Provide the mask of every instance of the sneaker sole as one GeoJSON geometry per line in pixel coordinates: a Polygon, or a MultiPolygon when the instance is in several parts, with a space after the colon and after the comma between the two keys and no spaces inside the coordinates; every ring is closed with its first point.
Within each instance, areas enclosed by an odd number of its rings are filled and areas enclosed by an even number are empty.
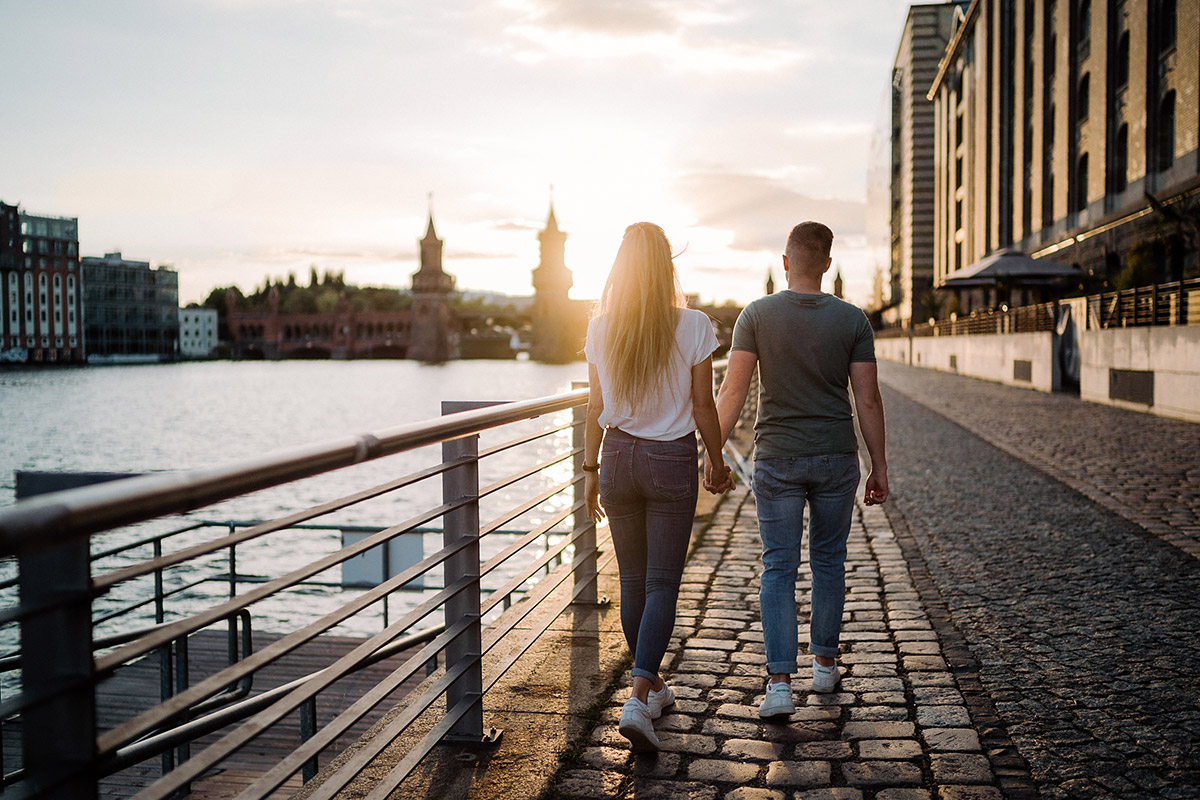
{"type": "Polygon", "coordinates": [[[635,752],[656,752],[660,749],[658,743],[652,740],[642,731],[636,727],[628,726],[618,728],[620,734],[629,740],[631,744],[631,749],[635,752]]]}
{"type": "Polygon", "coordinates": [[[775,711],[764,711],[763,709],[759,708],[759,717],[762,719],[769,719],[777,717],[789,717],[795,713],[794,705],[792,709],[785,708],[775,711]]]}
{"type": "Polygon", "coordinates": [[[818,693],[827,694],[837,691],[840,681],[828,687],[819,687],[815,684],[812,685],[811,690],[818,693]]]}

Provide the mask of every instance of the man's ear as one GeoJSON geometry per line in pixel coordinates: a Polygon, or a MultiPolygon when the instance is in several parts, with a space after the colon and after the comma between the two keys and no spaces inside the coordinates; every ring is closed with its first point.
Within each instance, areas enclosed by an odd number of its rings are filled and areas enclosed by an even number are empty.
{"type": "Polygon", "coordinates": [[[827,262],[822,271],[822,274],[826,273],[829,269],[832,263],[832,259],[830,256],[827,260],[827,262]]]}
{"type": "Polygon", "coordinates": [[[783,254],[782,258],[783,268],[786,274],[789,268],[789,262],[787,256],[783,254]]]}

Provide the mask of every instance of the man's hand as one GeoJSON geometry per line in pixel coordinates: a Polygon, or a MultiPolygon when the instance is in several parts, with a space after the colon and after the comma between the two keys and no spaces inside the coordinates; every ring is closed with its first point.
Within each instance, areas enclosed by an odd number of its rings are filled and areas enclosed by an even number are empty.
{"type": "Polygon", "coordinates": [[[718,466],[711,460],[706,460],[705,467],[704,488],[712,494],[721,494],[733,487],[733,483],[731,468],[722,461],[718,466]]]}
{"type": "Polygon", "coordinates": [[[864,499],[867,506],[885,503],[889,495],[889,489],[886,469],[882,470],[872,469],[866,481],[864,499]]]}

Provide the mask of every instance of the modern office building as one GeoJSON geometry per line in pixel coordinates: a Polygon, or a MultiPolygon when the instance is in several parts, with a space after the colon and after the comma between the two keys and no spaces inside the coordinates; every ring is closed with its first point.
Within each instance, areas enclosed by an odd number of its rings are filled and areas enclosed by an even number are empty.
{"type": "Polygon", "coordinates": [[[84,309],[88,361],[160,361],[174,359],[178,352],[179,328],[178,273],[165,267],[151,268],[149,262],[125,260],[120,252],[112,252],[102,258],[86,257],[81,262],[84,286],[84,309]]]}
{"type": "Polygon", "coordinates": [[[179,308],[179,354],[185,358],[209,358],[218,345],[218,313],[216,309],[200,307],[179,308]]]}
{"type": "Polygon", "coordinates": [[[888,323],[908,325],[914,317],[921,321],[930,302],[926,295],[933,289],[934,149],[934,106],[926,97],[952,33],[956,14],[961,16],[961,3],[942,3],[910,6],[893,66],[891,107],[890,300],[888,312],[888,323]]]}
{"type": "Polygon", "coordinates": [[[33,215],[22,211],[17,206],[0,203],[0,340],[0,360],[31,363],[76,362],[83,360],[83,338],[80,312],[82,301],[78,249],[78,218],[33,215]]]}
{"type": "MultiPolygon", "coordinates": [[[[1186,233],[1188,216],[1196,214],[1200,195],[1200,4],[1197,0],[974,0],[956,16],[953,34],[927,95],[934,105],[934,286],[943,286],[947,277],[1004,248],[1078,267],[1086,289],[1176,280],[1197,272],[1197,241],[1186,233]]],[[[997,300],[976,289],[966,303],[990,304],[997,300]]],[[[1034,292],[1018,290],[1013,302],[1030,302],[1034,292]]]]}

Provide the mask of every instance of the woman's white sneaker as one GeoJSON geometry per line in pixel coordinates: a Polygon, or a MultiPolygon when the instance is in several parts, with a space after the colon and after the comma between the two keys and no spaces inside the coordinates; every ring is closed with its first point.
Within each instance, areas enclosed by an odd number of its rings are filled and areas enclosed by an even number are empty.
{"type": "Polygon", "coordinates": [[[621,735],[630,740],[633,752],[654,752],[660,750],[660,744],[652,725],[650,708],[635,697],[631,697],[623,706],[618,728],[621,735]]]}
{"type": "Polygon", "coordinates": [[[669,686],[664,681],[662,690],[651,690],[648,695],[648,700],[647,704],[652,719],[658,719],[662,714],[664,709],[675,703],[675,695],[669,686]]]}
{"type": "Polygon", "coordinates": [[[814,660],[813,667],[812,690],[819,693],[830,693],[835,690],[841,678],[841,672],[836,663],[831,667],[826,667],[821,665],[814,660]]]}
{"type": "Polygon", "coordinates": [[[790,683],[780,682],[768,682],[763,700],[760,705],[759,714],[761,718],[768,718],[778,716],[789,716],[796,712],[790,683]]]}

